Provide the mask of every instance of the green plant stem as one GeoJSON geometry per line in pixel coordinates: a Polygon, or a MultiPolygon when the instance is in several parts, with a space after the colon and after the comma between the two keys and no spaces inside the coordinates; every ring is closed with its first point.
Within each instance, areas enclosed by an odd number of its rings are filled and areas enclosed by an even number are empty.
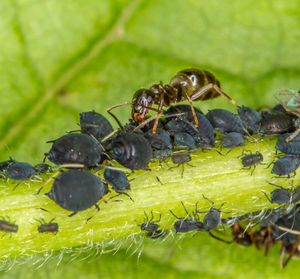
{"type": "MultiPolygon", "coordinates": [[[[162,213],[162,218],[159,224],[162,229],[171,229],[175,219],[170,213],[169,208],[179,217],[187,217],[180,202],[184,203],[188,211],[192,212],[197,201],[199,211],[209,210],[211,204],[203,198],[202,194],[214,202],[217,208],[225,201],[222,211],[231,212],[222,216],[237,216],[252,212],[274,207],[265,197],[262,191],[270,191],[274,188],[266,182],[270,181],[283,186],[290,184],[289,180],[276,178],[270,173],[272,168],[265,168],[274,158],[276,137],[271,137],[257,143],[247,143],[246,148],[254,153],[258,150],[263,154],[266,165],[258,165],[251,176],[251,170],[242,170],[241,159],[237,158],[242,152],[242,147],[232,150],[229,154],[222,156],[213,150],[199,151],[191,153],[192,159],[190,163],[193,167],[185,165],[182,178],[182,167],[169,169],[163,162],[161,167],[157,162],[149,164],[151,171],[138,171],[129,176],[134,179],[131,183],[131,189],[128,193],[133,198],[134,202],[124,195],[112,200],[106,203],[102,201],[99,203],[101,210],[89,222],[85,221],[97,211],[93,208],[79,213],[72,217],[62,216],[70,213],[56,205],[53,201],[43,194],[51,189],[52,179],[45,187],[40,194],[36,195],[37,191],[50,176],[43,177],[43,182],[37,182],[31,181],[27,187],[25,182],[20,185],[13,191],[13,182],[2,180],[0,197],[1,211],[0,216],[8,217],[19,226],[19,232],[4,236],[1,242],[0,259],[45,252],[100,242],[126,238],[142,232],[136,222],[142,223],[144,218],[144,210],[149,216],[152,209],[156,221],[162,213]],[[50,234],[39,234],[36,227],[40,224],[37,220],[42,218],[47,222],[54,218],[59,225],[59,231],[56,235],[50,234]],[[38,208],[46,208],[49,212],[42,211],[38,208]]],[[[105,199],[115,195],[113,191],[105,199]]],[[[205,214],[199,214],[201,220],[205,214]]],[[[169,161],[169,166],[175,166],[169,161]]],[[[224,154],[228,150],[223,150],[224,154]]]]}

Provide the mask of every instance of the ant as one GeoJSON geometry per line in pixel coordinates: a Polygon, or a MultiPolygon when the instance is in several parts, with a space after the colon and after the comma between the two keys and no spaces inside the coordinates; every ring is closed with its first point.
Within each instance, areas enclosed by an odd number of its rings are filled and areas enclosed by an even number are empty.
{"type": "Polygon", "coordinates": [[[222,96],[234,105],[237,105],[234,100],[220,89],[220,83],[211,72],[192,68],[186,69],[179,72],[171,79],[170,84],[163,85],[162,82],[155,84],[148,89],[140,89],[134,93],[131,103],[120,104],[107,109],[107,111],[116,121],[121,128],[122,126],[116,116],[110,111],[113,109],[125,105],[131,105],[132,109],[131,116],[134,121],[141,124],[135,128],[135,131],[144,126],[145,122],[149,123],[150,119],[155,119],[155,122],[153,126],[153,133],[156,133],[159,118],[163,111],[163,107],[167,107],[174,104],[184,101],[188,101],[195,121],[195,127],[198,127],[198,120],[193,105],[193,101],[197,101],[210,99],[222,96]],[[149,110],[157,112],[157,114],[154,118],[150,118],[144,121],[149,110]],[[158,105],[157,109],[152,107],[154,104],[158,105]]]}

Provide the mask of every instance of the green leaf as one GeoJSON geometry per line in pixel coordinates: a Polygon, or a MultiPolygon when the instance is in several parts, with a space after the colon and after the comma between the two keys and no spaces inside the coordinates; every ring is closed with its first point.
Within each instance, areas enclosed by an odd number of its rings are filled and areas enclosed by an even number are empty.
{"type": "MultiPolygon", "coordinates": [[[[300,5],[298,0],[256,1],[192,1],[168,0],[140,1],[94,1],[90,0],[62,1],[2,0],[0,4],[0,95],[1,99],[0,124],[0,156],[3,161],[11,156],[20,161],[39,163],[50,147],[45,142],[77,128],[78,113],[94,109],[103,113],[105,109],[118,103],[129,101],[137,88],[146,87],[161,80],[166,83],[179,70],[192,66],[212,71],[221,82],[223,89],[239,103],[255,107],[275,104],[274,94],[284,88],[298,89],[300,81],[299,55],[300,23],[299,19],[300,5]]],[[[197,240],[184,239],[183,252],[179,251],[174,243],[167,245],[146,241],[144,251],[143,268],[139,268],[140,277],[146,277],[146,272],[173,277],[231,278],[249,274],[249,278],[258,277],[279,277],[278,269],[279,253],[278,248],[266,260],[258,251],[236,247],[230,247],[197,235],[197,240]],[[231,254],[241,250],[244,256],[230,257],[231,254]],[[206,248],[201,253],[204,243],[206,248]],[[170,257],[168,261],[161,260],[170,257]]],[[[64,270],[78,276],[79,272],[98,274],[97,260],[103,262],[101,268],[107,277],[123,277],[122,267],[130,278],[135,270],[136,259],[128,258],[124,250],[114,257],[106,256],[94,260],[92,268],[87,262],[62,265],[60,277],[65,277],[64,270]]],[[[198,103],[204,111],[218,106],[234,110],[222,97],[212,101],[198,103]]],[[[129,117],[130,107],[115,110],[117,116],[124,120],[129,117]]],[[[16,268],[12,276],[18,272],[28,273],[32,263],[28,262],[26,267],[16,268]]],[[[39,271],[43,277],[55,268],[50,264],[39,271]]],[[[292,274],[293,269],[289,266],[283,274],[292,274]]],[[[291,266],[295,267],[297,262],[291,262],[291,266]]]]}

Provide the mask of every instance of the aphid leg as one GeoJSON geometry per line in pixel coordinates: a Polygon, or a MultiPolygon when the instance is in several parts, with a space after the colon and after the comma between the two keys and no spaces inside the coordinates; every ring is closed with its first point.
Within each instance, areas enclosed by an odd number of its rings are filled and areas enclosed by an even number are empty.
{"type": "Polygon", "coordinates": [[[124,104],[119,104],[111,107],[106,110],[108,114],[109,113],[112,116],[117,123],[121,130],[124,131],[124,127],[122,125],[119,120],[111,111],[112,110],[119,107],[133,104],[131,103],[122,103],[124,104]]]}
{"type": "Polygon", "coordinates": [[[228,241],[223,239],[216,236],[212,233],[210,231],[208,232],[210,236],[217,240],[221,241],[227,244],[231,244],[235,241],[231,240],[233,241],[228,241]]]}
{"type": "Polygon", "coordinates": [[[54,179],[54,177],[58,175],[60,172],[61,171],[58,171],[52,175],[40,188],[37,192],[36,195],[38,195],[45,186],[53,179],[54,179]]]}
{"type": "Polygon", "coordinates": [[[18,183],[17,183],[15,187],[14,187],[12,191],[13,191],[22,183],[20,182],[18,183]]]}
{"type": "Polygon", "coordinates": [[[189,217],[189,218],[193,218],[192,217],[188,211],[187,210],[182,201],[181,202],[181,203],[185,211],[189,217]]]}
{"type": "Polygon", "coordinates": [[[169,209],[170,212],[176,219],[181,220],[185,219],[186,218],[179,217],[175,215],[171,209],[169,209]]]}
{"type": "MultiPolygon", "coordinates": [[[[298,238],[295,244],[293,245],[292,250],[289,255],[287,259],[286,260],[286,261],[281,262],[281,267],[284,268],[285,268],[291,259],[294,255],[297,249],[298,243],[299,245],[300,236],[298,236],[298,238]]],[[[283,257],[281,258],[283,261],[284,256],[283,254],[283,257]]]]}
{"type": "Polygon", "coordinates": [[[159,178],[160,177],[156,176],[157,181],[162,185],[163,185],[163,184],[159,178]]]}
{"type": "MultiPolygon", "coordinates": [[[[253,171],[252,169],[251,176],[252,176],[254,171],[256,167],[256,164],[253,165],[253,171]]],[[[251,170],[251,167],[250,168],[251,170]]]]}
{"type": "Polygon", "coordinates": [[[273,203],[269,197],[266,193],[265,191],[262,191],[270,203],[273,203]]]}
{"type": "MultiPolygon", "coordinates": [[[[86,220],[86,223],[90,220],[99,212],[100,212],[100,208],[97,203],[96,205],[95,203],[96,210],[94,214],[86,220]]],[[[72,216],[76,214],[78,212],[74,212],[72,216]]],[[[69,217],[71,217],[70,215],[69,217]]]]}
{"type": "Polygon", "coordinates": [[[268,225],[267,228],[267,237],[265,243],[266,241],[265,251],[264,255],[265,257],[267,256],[272,244],[271,233],[272,235],[272,230],[270,225],[268,225]]]}
{"type": "Polygon", "coordinates": [[[151,210],[151,217],[148,222],[149,223],[151,223],[153,220],[154,219],[153,210],[151,210]]]}
{"type": "Polygon", "coordinates": [[[288,142],[290,141],[300,133],[300,127],[290,135],[285,141],[288,142]]]}

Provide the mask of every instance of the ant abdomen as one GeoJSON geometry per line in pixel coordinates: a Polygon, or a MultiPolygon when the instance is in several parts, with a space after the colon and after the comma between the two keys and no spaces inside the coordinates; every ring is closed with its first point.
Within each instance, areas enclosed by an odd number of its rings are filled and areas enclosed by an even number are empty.
{"type": "MultiPolygon", "coordinates": [[[[192,96],[197,92],[203,89],[204,86],[210,85],[214,85],[220,88],[220,83],[213,74],[207,71],[197,70],[199,69],[190,68],[192,69],[186,69],[179,72],[171,79],[170,84],[173,87],[177,89],[178,93],[184,97],[185,95],[192,96]]],[[[218,97],[220,94],[212,87],[206,91],[197,98],[192,99],[195,101],[200,100],[206,100],[218,97]]]]}

